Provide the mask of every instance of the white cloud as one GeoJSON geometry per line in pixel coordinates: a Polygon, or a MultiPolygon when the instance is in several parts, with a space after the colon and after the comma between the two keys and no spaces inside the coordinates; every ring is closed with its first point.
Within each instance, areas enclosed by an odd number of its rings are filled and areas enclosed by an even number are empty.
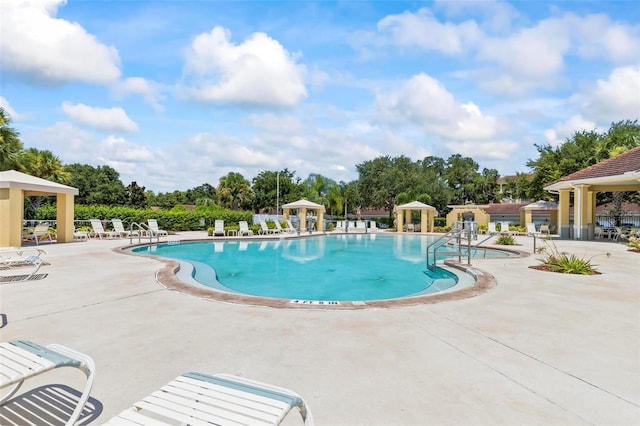
{"type": "Polygon", "coordinates": [[[519,11],[512,5],[504,1],[496,0],[464,1],[436,0],[434,3],[434,9],[444,11],[448,16],[455,17],[473,16],[476,17],[481,16],[482,20],[477,23],[485,28],[489,31],[494,32],[501,32],[510,29],[514,22],[522,17],[519,11]]]}
{"type": "Polygon", "coordinates": [[[637,62],[637,58],[640,54],[640,31],[639,27],[611,21],[608,16],[600,14],[594,14],[581,17],[572,14],[568,14],[561,19],[563,23],[570,30],[579,56],[590,59],[602,58],[614,63],[623,63],[629,61],[637,62]]]}
{"type": "Polygon", "coordinates": [[[146,104],[153,108],[154,110],[159,112],[163,110],[161,102],[164,98],[161,85],[152,81],[139,77],[131,77],[119,82],[112,86],[113,93],[118,99],[122,99],[128,95],[133,94],[142,96],[146,104]]]}
{"type": "Polygon", "coordinates": [[[479,158],[492,160],[505,161],[509,161],[518,148],[518,144],[510,141],[497,141],[477,142],[465,141],[463,142],[446,142],[447,146],[451,152],[459,153],[463,156],[470,157],[477,161],[479,158]]]}
{"type": "Polygon", "coordinates": [[[101,142],[98,152],[99,158],[103,159],[108,163],[118,162],[119,163],[129,163],[135,166],[137,164],[151,162],[154,160],[154,155],[148,148],[131,142],[121,137],[111,135],[101,142]]]}
{"type": "Polygon", "coordinates": [[[138,130],[137,124],[128,117],[125,111],[121,108],[102,108],[92,107],[81,103],[77,104],[72,104],[68,102],[63,102],[62,107],[63,111],[69,118],[78,123],[98,129],[112,131],[134,132],[138,130]]]}
{"type": "Polygon", "coordinates": [[[279,42],[262,33],[254,33],[241,44],[234,44],[230,41],[231,35],[229,31],[221,27],[214,27],[210,33],[200,34],[186,50],[186,61],[184,69],[185,80],[181,89],[183,95],[194,100],[209,102],[223,102],[267,106],[294,106],[308,95],[304,82],[306,67],[298,63],[296,57],[285,49],[279,42]]]}
{"type": "Polygon", "coordinates": [[[585,119],[585,118],[580,115],[574,115],[565,121],[557,123],[552,129],[548,129],[543,132],[546,142],[553,146],[559,146],[578,131],[587,131],[598,130],[595,123],[585,119]]]}
{"type": "Polygon", "coordinates": [[[460,24],[448,23],[441,23],[435,18],[429,9],[423,8],[414,13],[408,11],[401,14],[387,16],[378,22],[378,29],[381,34],[389,38],[389,43],[396,46],[405,47],[417,47],[424,50],[432,50],[450,54],[458,54],[470,48],[478,39],[481,35],[476,23],[472,21],[467,21],[460,24]]]}
{"type": "Polygon", "coordinates": [[[120,60],[116,48],[102,44],[79,24],[56,18],[58,6],[66,4],[66,0],[12,0],[2,2],[2,12],[0,22],[2,33],[0,40],[0,62],[4,70],[12,72],[42,84],[56,84],[75,81],[94,83],[111,83],[120,77],[120,60]]]}
{"type": "Polygon", "coordinates": [[[395,92],[379,95],[377,101],[379,111],[383,117],[391,122],[408,122],[423,128],[429,133],[433,133],[445,139],[458,140],[468,140],[486,139],[494,137],[498,128],[498,123],[495,117],[483,114],[475,103],[469,102],[464,104],[457,101],[451,93],[437,80],[423,73],[413,77],[407,81],[395,92]]]}
{"type": "Polygon", "coordinates": [[[67,122],[58,122],[50,126],[23,134],[22,139],[26,147],[30,147],[49,150],[58,156],[64,164],[80,163],[81,164],[96,164],[96,154],[95,149],[97,141],[94,135],[67,122]]]}
{"type": "Polygon", "coordinates": [[[9,102],[5,97],[1,96],[0,97],[0,106],[4,109],[6,114],[8,114],[10,119],[14,121],[18,121],[23,120],[28,118],[28,115],[19,113],[11,106],[9,102]]]}
{"type": "Polygon", "coordinates": [[[594,86],[590,88],[582,94],[577,96],[574,100],[582,104],[585,114],[600,122],[605,121],[617,121],[625,119],[640,119],[640,67],[634,67],[630,66],[617,68],[612,71],[607,80],[598,80],[594,86]]]}

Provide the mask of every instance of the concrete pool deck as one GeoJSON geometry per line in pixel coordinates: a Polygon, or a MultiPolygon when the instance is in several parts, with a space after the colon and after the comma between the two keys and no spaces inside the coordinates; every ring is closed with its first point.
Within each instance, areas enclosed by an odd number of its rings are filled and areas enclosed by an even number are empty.
{"type": "MultiPolygon", "coordinates": [[[[40,245],[48,252],[47,263],[40,271],[49,275],[41,280],[0,285],[0,312],[6,315],[8,324],[0,330],[0,340],[23,339],[45,344],[59,343],[90,355],[96,361],[97,373],[92,396],[103,405],[103,412],[93,424],[100,424],[185,371],[237,374],[296,390],[308,401],[318,425],[583,425],[640,425],[640,254],[628,252],[624,245],[607,242],[554,241],[560,250],[592,258],[602,275],[587,276],[565,275],[528,269],[537,263],[537,255],[521,258],[475,259],[473,266],[494,276],[498,284],[486,293],[466,299],[398,308],[354,310],[299,310],[240,305],[202,299],[166,289],[157,283],[155,275],[164,266],[161,261],[116,253],[113,249],[128,244],[128,240],[94,240],[87,242],[40,245]]],[[[81,390],[82,376],[73,371],[56,371],[27,382],[22,390],[48,383],[65,383],[81,390]]],[[[532,238],[517,236],[519,250],[532,252],[532,238]]],[[[195,233],[184,233],[170,238],[192,239],[195,233]]],[[[286,424],[300,424],[293,412],[286,424]]]]}

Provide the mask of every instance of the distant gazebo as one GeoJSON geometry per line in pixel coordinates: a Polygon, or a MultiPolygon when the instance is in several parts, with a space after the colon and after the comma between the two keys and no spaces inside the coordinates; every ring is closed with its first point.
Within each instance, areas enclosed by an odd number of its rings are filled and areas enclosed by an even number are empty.
{"type": "Polygon", "coordinates": [[[558,219],[558,204],[548,201],[541,200],[536,202],[528,204],[520,208],[520,223],[523,225],[529,223],[533,223],[533,214],[536,212],[542,212],[540,211],[548,212],[549,216],[549,225],[553,227],[554,230],[557,225],[558,219]]]}
{"type": "Polygon", "coordinates": [[[283,205],[283,215],[285,220],[289,219],[291,210],[297,210],[298,217],[300,224],[300,231],[302,232],[306,231],[307,213],[310,210],[316,212],[317,218],[317,230],[322,233],[323,229],[323,225],[325,209],[324,205],[317,204],[305,199],[303,199],[283,205]]]}
{"type": "Polygon", "coordinates": [[[78,189],[29,175],[13,170],[0,172],[0,247],[21,246],[22,242],[22,232],[24,216],[24,196],[50,196],[55,195],[57,200],[57,221],[56,230],[58,242],[68,242],[73,241],[74,223],[74,196],[79,194],[78,189]]]}
{"type": "Polygon", "coordinates": [[[438,213],[435,207],[423,203],[418,201],[414,201],[409,203],[397,206],[394,208],[397,218],[397,232],[404,232],[404,222],[411,223],[412,211],[421,211],[421,223],[420,228],[421,232],[433,232],[434,228],[434,218],[438,213]]]}

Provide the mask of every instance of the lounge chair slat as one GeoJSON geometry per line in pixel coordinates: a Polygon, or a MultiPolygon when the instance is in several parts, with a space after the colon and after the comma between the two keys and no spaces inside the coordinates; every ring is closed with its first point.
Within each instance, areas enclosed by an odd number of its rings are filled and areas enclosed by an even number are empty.
{"type": "Polygon", "coordinates": [[[279,407],[262,403],[256,403],[248,399],[237,398],[223,392],[208,389],[195,391],[190,387],[164,387],[163,390],[170,389],[169,395],[176,395],[187,398],[196,399],[206,407],[203,411],[215,413],[236,413],[239,415],[230,417],[239,421],[249,418],[259,419],[268,424],[273,424],[274,419],[282,419],[289,410],[289,406],[279,407]]]}
{"type": "Polygon", "coordinates": [[[124,411],[107,423],[107,425],[158,425],[164,422],[180,422],[191,425],[236,425],[241,426],[278,425],[293,407],[297,407],[306,425],[313,426],[313,418],[306,404],[299,395],[287,389],[231,375],[220,374],[213,376],[197,373],[185,373],[167,384],[157,391],[134,404],[132,408],[124,411]],[[148,422],[144,417],[150,417],[148,422]]]}
{"type": "Polygon", "coordinates": [[[150,395],[165,401],[176,404],[183,407],[183,412],[187,413],[200,420],[209,421],[213,418],[218,418],[226,424],[231,423],[241,425],[249,424],[254,425],[267,425],[276,424],[280,417],[253,410],[248,410],[247,407],[227,403],[223,400],[215,399],[206,396],[201,393],[184,392],[180,393],[174,392],[164,392],[160,391],[150,395]]]}
{"type": "Polygon", "coordinates": [[[198,414],[192,409],[187,411],[184,407],[166,400],[157,398],[152,394],[136,404],[136,407],[142,410],[147,410],[154,413],[176,421],[182,422],[191,426],[209,426],[212,424],[225,424],[243,426],[243,425],[231,422],[225,423],[226,419],[211,417],[204,421],[192,416],[198,414]]]}
{"type": "Polygon", "coordinates": [[[137,425],[144,426],[166,426],[167,423],[145,416],[141,414],[133,408],[128,409],[123,411],[117,416],[111,419],[106,423],[104,423],[104,426],[133,426],[137,425]]]}
{"type": "Polygon", "coordinates": [[[220,399],[224,399],[235,404],[251,406],[256,410],[267,411],[275,414],[289,409],[291,405],[284,402],[245,392],[212,383],[207,383],[187,378],[183,376],[178,379],[189,379],[187,380],[175,380],[168,385],[170,385],[190,390],[197,389],[203,394],[220,399]],[[184,386],[187,384],[193,387],[184,386]]]}

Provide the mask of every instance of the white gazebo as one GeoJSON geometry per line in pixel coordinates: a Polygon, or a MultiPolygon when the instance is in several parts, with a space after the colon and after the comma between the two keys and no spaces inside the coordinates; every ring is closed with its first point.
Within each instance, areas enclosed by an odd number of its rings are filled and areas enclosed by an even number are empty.
{"type": "Polygon", "coordinates": [[[418,201],[414,201],[409,203],[397,206],[394,208],[397,218],[397,232],[403,232],[405,219],[407,223],[411,222],[412,211],[421,211],[421,232],[433,232],[434,228],[434,218],[438,213],[435,207],[423,203],[418,201]]]}
{"type": "Polygon", "coordinates": [[[307,213],[310,210],[316,212],[317,218],[317,230],[322,233],[323,229],[323,225],[325,209],[324,205],[317,204],[305,199],[303,199],[283,205],[283,215],[285,220],[289,219],[291,210],[297,210],[297,212],[300,224],[300,231],[302,232],[306,231],[307,213]]]}
{"type": "Polygon", "coordinates": [[[0,172],[0,247],[21,246],[24,211],[24,196],[50,196],[55,195],[57,199],[57,222],[56,229],[58,242],[68,242],[73,241],[74,223],[74,196],[79,194],[78,189],[29,175],[13,170],[0,172]]]}

